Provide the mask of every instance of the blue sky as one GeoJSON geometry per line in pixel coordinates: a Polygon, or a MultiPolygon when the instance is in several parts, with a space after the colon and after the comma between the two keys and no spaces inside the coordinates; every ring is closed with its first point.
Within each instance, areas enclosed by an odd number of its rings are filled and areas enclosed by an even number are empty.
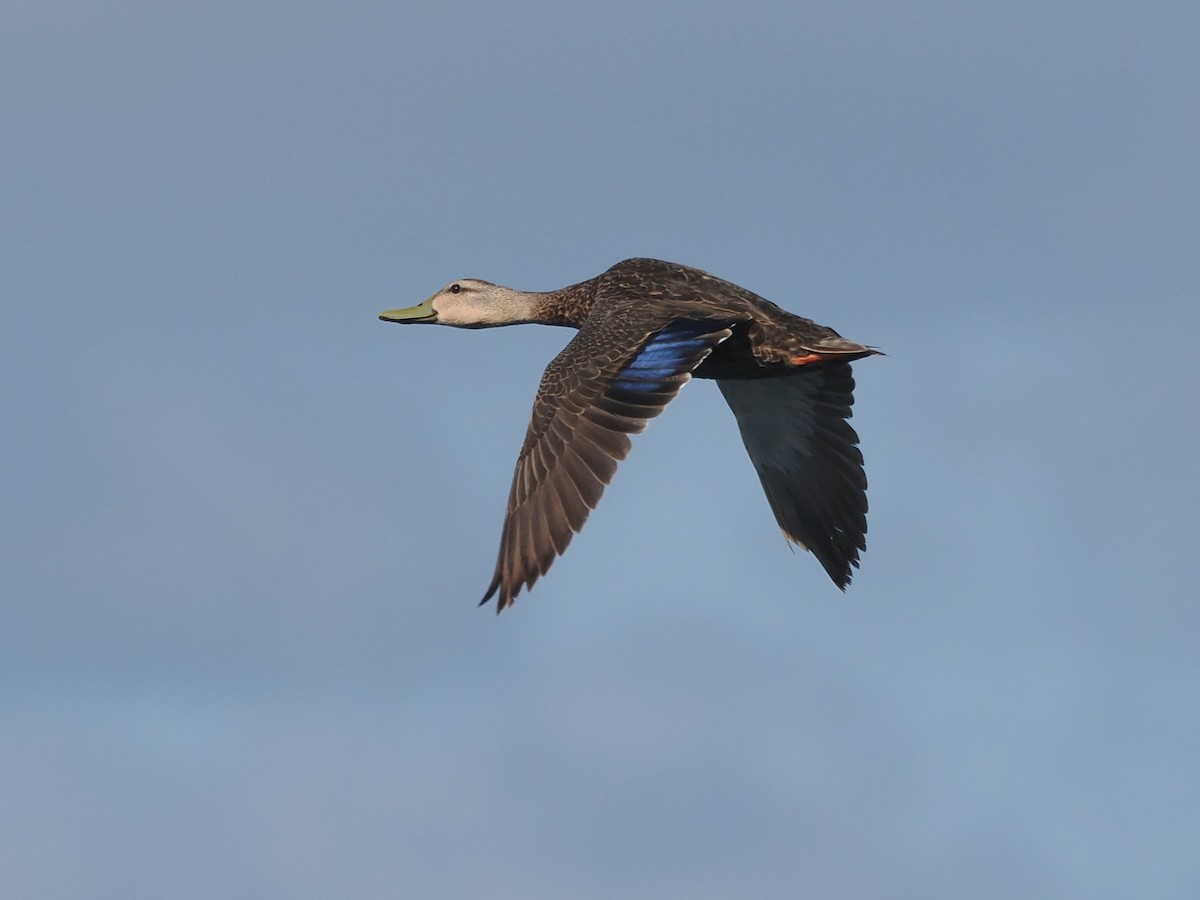
{"type": "Polygon", "coordinates": [[[0,468],[0,885],[6,895],[54,898],[606,897],[1194,897],[1200,889],[1200,689],[1194,336],[1200,323],[1200,12],[1190,3],[927,3],[287,4],[9,3],[0,14],[0,292],[0,411],[9,428],[0,468]],[[570,334],[560,329],[402,329],[376,321],[379,310],[418,302],[453,277],[478,277],[536,291],[577,282],[633,254],[672,259],[715,272],[889,354],[859,363],[856,414],[871,483],[869,548],[851,591],[841,596],[810,556],[788,553],[714,385],[694,382],[641,437],[585,531],[539,586],[502,617],[474,608],[491,575],[508,485],[539,375],[570,334]]]}

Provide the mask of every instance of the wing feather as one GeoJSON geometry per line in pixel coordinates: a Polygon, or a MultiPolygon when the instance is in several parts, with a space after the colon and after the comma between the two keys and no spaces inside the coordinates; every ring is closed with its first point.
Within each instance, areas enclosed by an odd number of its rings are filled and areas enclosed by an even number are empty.
{"type": "Polygon", "coordinates": [[[849,423],[854,385],[850,363],[838,362],[802,368],[785,377],[742,380],[718,380],[718,385],[734,413],[744,441],[775,517],[787,539],[813,552],[838,588],[846,589],[865,546],[867,502],[867,482],[857,435],[849,423]]]}
{"type": "Polygon", "coordinates": [[[627,316],[590,320],[545,370],[513,479],[494,577],[481,604],[498,595],[498,612],[511,604],[522,588],[528,589],[552,564],[581,529],[631,447],[630,436],[637,433],[673,399],[714,347],[731,335],[730,322],[695,320],[650,320],[627,316]]]}

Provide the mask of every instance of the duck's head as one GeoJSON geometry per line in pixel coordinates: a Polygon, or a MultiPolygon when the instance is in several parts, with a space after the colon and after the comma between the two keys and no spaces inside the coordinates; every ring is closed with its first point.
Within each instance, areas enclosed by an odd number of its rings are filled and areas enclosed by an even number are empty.
{"type": "Polygon", "coordinates": [[[408,324],[438,324],[466,328],[482,328],[529,322],[533,317],[533,305],[537,296],[477,279],[461,279],[450,283],[422,303],[414,307],[385,311],[379,315],[380,320],[408,324]]]}

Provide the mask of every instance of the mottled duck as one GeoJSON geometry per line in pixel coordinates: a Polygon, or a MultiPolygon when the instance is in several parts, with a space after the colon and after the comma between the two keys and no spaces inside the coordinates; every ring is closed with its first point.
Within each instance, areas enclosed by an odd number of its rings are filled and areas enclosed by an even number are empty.
{"type": "Polygon", "coordinates": [[[813,553],[836,585],[844,591],[866,545],[867,484],[857,435],[850,423],[854,384],[850,362],[879,352],[788,311],[742,287],[691,267],[650,259],[628,259],[587,281],[549,292],[525,292],[475,279],[455,280],[418,306],[381,313],[382,321],[475,328],[531,323],[572,327],[579,332],[549,364],[541,380],[511,488],[494,577],[480,605],[497,595],[499,612],[543,576],[583,526],[631,445],[629,436],[642,431],[691,377],[714,379],[733,412],[771,508],[786,538],[813,553]]]}

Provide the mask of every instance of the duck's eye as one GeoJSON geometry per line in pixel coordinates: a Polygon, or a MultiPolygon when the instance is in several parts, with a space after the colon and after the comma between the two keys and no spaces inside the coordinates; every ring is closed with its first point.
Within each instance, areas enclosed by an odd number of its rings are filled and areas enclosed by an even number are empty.
{"type": "Polygon", "coordinates": [[[449,292],[455,294],[460,293],[462,289],[460,284],[456,283],[449,286],[449,292]]]}

